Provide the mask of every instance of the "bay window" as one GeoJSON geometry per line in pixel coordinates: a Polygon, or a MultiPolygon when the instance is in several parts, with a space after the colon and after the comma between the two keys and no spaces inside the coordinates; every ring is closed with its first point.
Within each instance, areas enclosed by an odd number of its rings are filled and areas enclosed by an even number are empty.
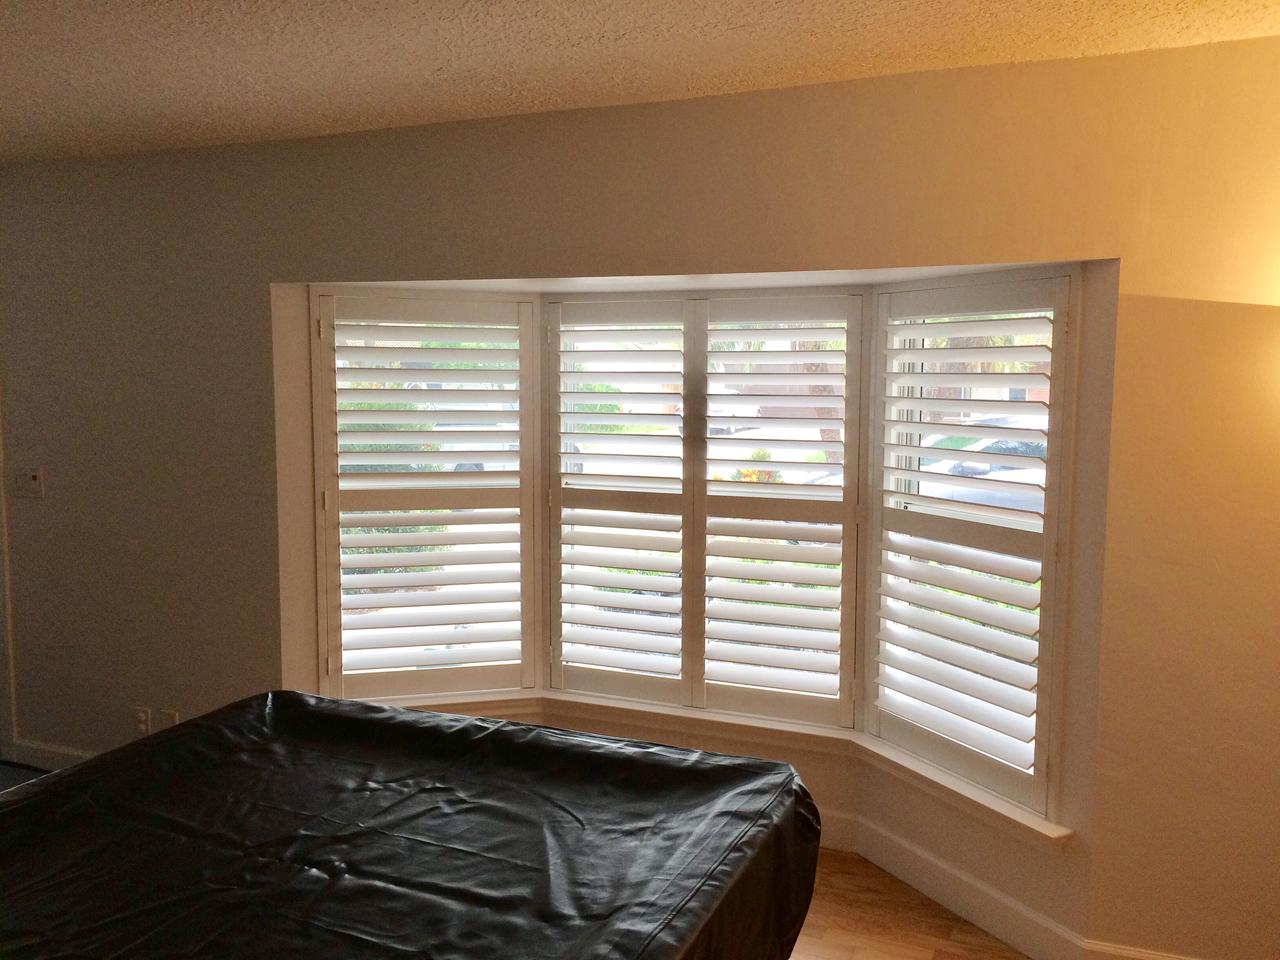
{"type": "Polygon", "coordinates": [[[322,629],[331,693],[372,699],[537,689],[549,695],[592,696],[865,732],[1037,810],[1045,805],[1047,651],[1053,636],[1060,490],[1070,396],[1067,331],[1071,270],[1041,270],[888,286],[634,292],[476,293],[325,286],[313,295],[313,371],[322,629]]]}

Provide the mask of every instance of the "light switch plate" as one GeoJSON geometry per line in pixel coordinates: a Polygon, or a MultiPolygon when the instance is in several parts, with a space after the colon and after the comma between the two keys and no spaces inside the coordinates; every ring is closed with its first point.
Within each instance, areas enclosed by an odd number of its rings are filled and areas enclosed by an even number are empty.
{"type": "Polygon", "coordinates": [[[15,497],[38,499],[43,499],[45,494],[45,478],[43,468],[39,467],[18,467],[13,469],[12,478],[13,489],[15,497]]]}

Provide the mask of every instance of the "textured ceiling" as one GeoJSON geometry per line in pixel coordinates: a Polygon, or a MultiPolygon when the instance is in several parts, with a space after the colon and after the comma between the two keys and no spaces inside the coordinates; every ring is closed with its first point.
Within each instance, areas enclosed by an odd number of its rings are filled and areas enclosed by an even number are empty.
{"type": "Polygon", "coordinates": [[[655,101],[951,67],[1094,55],[1280,34],[1280,0],[489,0],[0,0],[0,160],[125,152],[166,147],[272,139],[579,107],[655,101]]]}

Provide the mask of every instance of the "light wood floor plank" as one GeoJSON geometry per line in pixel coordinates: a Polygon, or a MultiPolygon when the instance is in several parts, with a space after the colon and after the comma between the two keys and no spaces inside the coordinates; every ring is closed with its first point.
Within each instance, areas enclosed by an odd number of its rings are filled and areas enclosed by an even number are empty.
{"type": "Polygon", "coordinates": [[[1025,956],[949,911],[861,857],[824,849],[820,856],[815,894],[806,924],[791,960],[1026,960],[1025,956]]]}

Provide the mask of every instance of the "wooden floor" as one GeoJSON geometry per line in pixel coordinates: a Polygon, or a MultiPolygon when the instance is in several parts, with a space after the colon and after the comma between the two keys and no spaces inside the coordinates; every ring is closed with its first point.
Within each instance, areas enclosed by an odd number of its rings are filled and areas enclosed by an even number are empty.
{"type": "Polygon", "coordinates": [[[857,855],[822,850],[819,863],[817,885],[807,921],[791,960],[1006,960],[1027,960],[1023,955],[949,911],[857,855]]]}

